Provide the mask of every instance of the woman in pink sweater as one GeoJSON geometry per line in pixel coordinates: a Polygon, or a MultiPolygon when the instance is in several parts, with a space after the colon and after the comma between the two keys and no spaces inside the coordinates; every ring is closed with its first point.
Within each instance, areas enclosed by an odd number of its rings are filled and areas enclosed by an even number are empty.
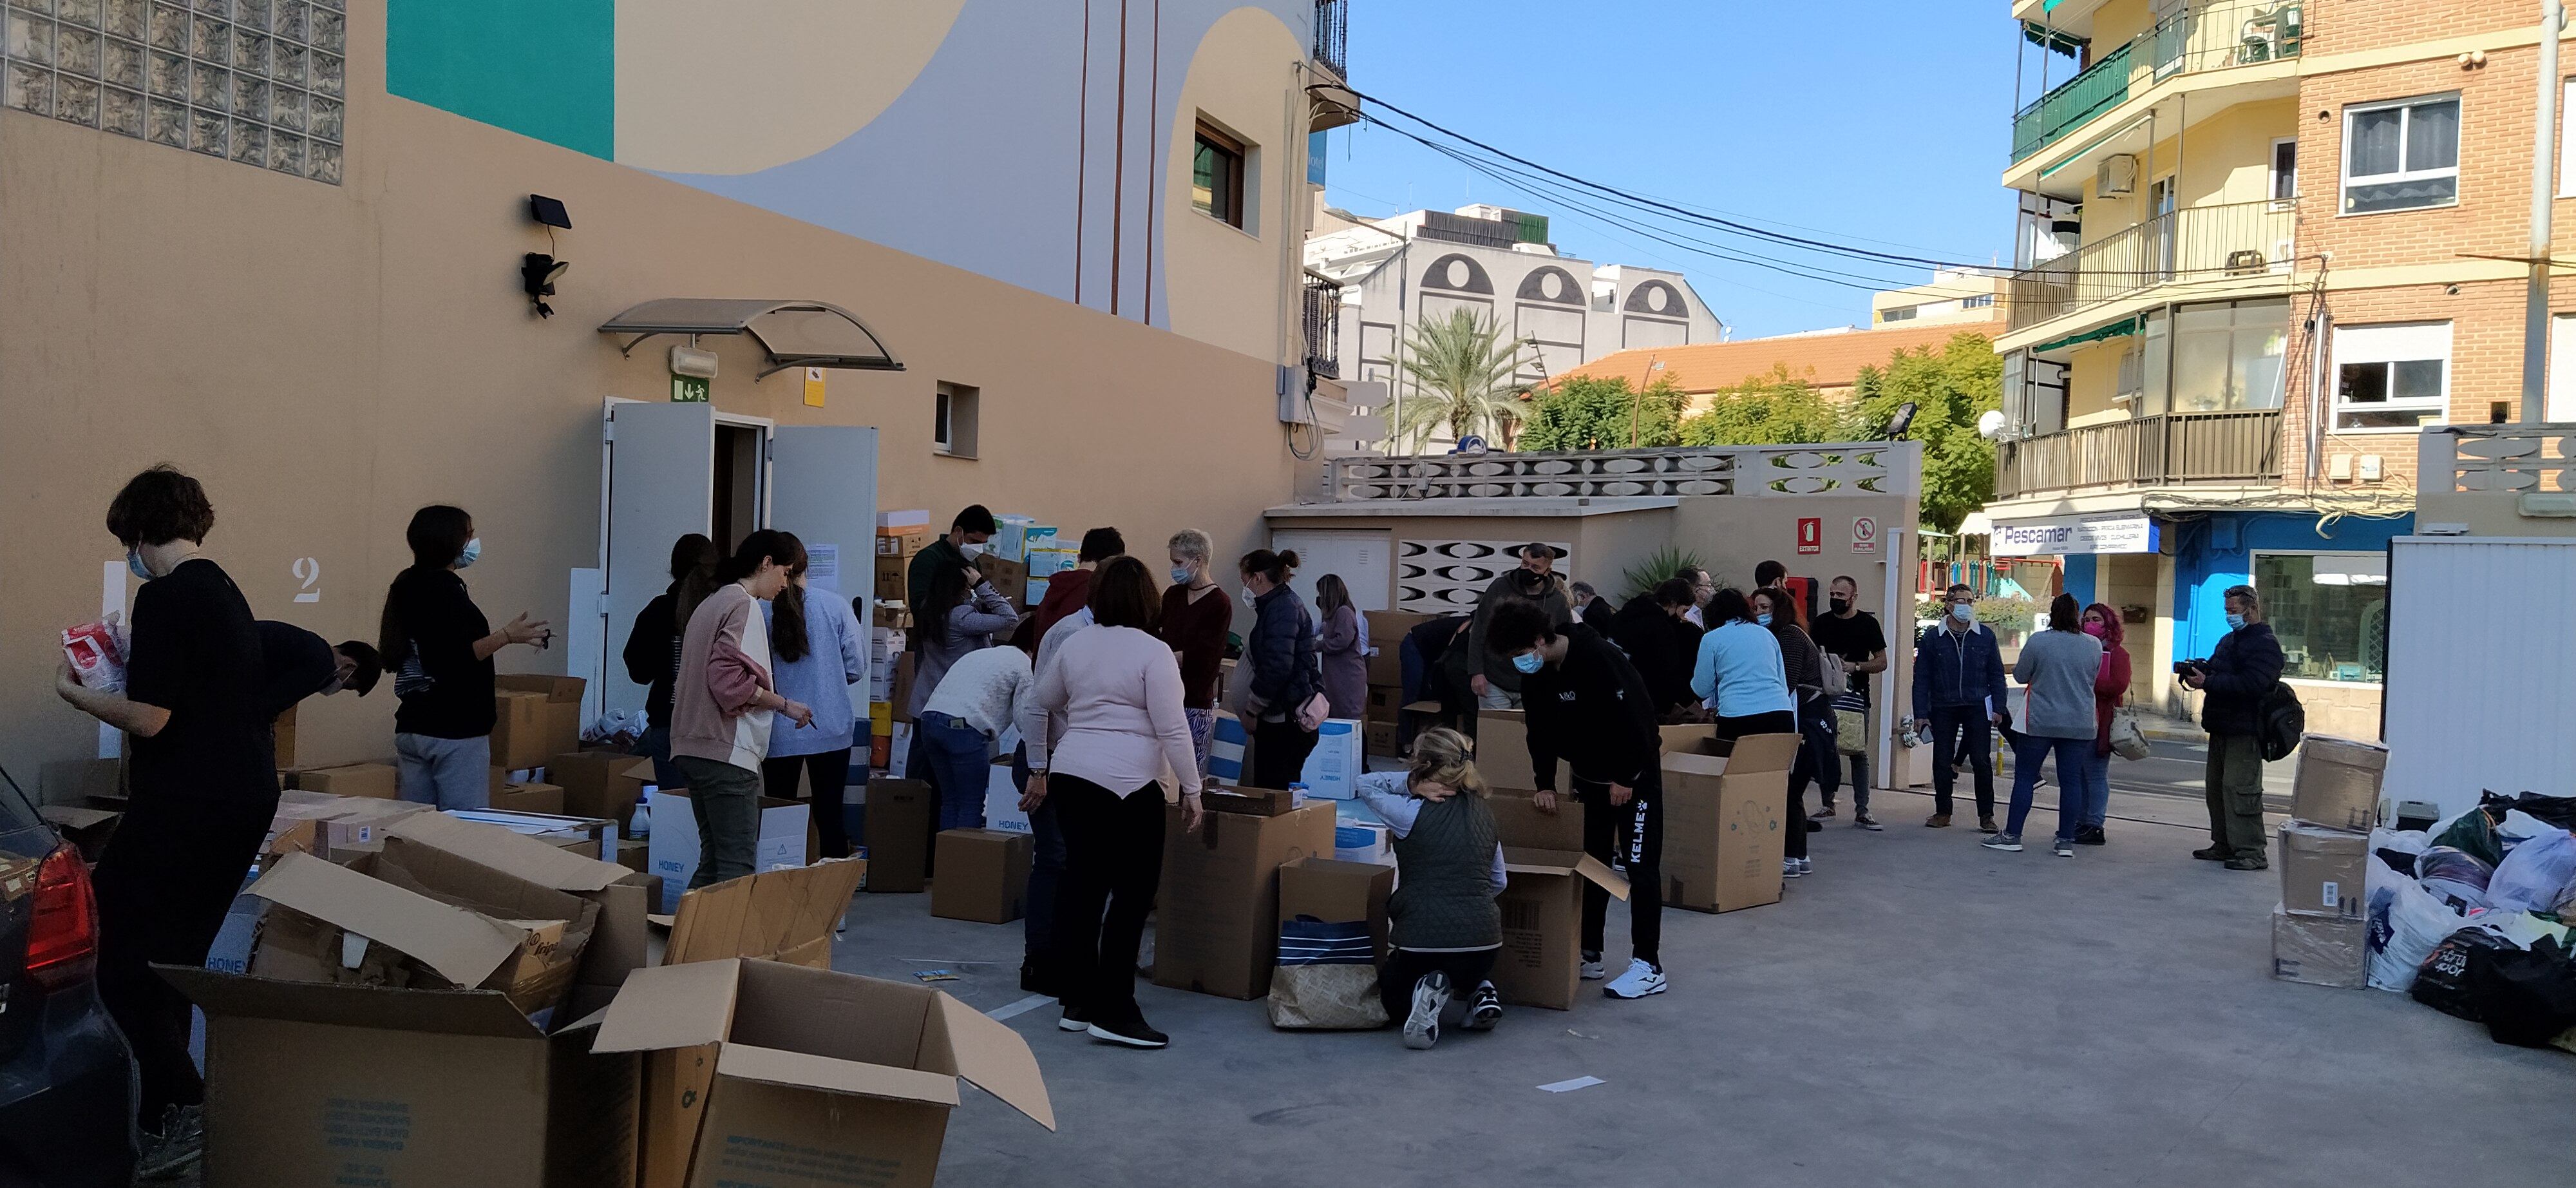
{"type": "Polygon", "coordinates": [[[1133,992],[1142,929],[1158,888],[1164,843],[1166,801],[1178,800],[1184,831],[1195,832],[1201,816],[1198,767],[1185,710],[1180,669],[1170,646],[1153,635],[1161,600],[1141,560],[1121,556],[1097,570],[1088,605],[1095,623],[1069,637],[1038,676],[1037,706],[1064,717],[1064,730],[1050,751],[1044,738],[1024,737],[1031,774],[1022,808],[1051,804],[1064,840],[1065,862],[1057,894],[1054,950],[1063,1007],[1062,1029],[1133,1047],[1162,1048],[1169,1040],[1145,1022],[1133,992]]]}
{"type": "Polygon", "coordinates": [[[671,743],[672,762],[686,778],[700,840],[700,858],[688,885],[695,888],[754,873],[762,771],[774,714],[782,714],[801,727],[812,722],[812,710],[776,692],[766,623],[755,603],[773,599],[806,564],[805,550],[795,536],[771,529],[749,533],[731,559],[718,569],[718,585],[692,613],[685,629],[673,697],[671,743]]]}

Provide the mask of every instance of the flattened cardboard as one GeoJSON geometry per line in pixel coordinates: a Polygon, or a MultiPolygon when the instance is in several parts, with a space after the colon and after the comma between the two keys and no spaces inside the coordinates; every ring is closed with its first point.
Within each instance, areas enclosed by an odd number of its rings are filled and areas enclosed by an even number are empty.
{"type": "Polygon", "coordinates": [[[945,830],[936,837],[938,877],[932,882],[930,914],[936,917],[994,924],[1016,921],[1024,914],[1027,881],[1033,860],[1033,835],[982,829],[945,830]]]}
{"type": "Polygon", "coordinates": [[[1525,791],[1537,787],[1529,753],[1524,711],[1517,710],[1478,709],[1476,719],[1475,763],[1492,789],[1525,791]]]}
{"type": "Polygon", "coordinates": [[[2291,914],[2362,920],[2368,915],[2363,883],[2371,860],[2367,834],[2330,828],[2294,819],[2281,825],[2277,833],[2277,862],[2282,877],[2282,909],[2291,914]]]}
{"type": "Polygon", "coordinates": [[[1392,866],[1351,862],[1321,857],[1309,857],[1281,866],[1278,923],[1285,924],[1305,916],[1329,923],[1367,922],[1371,931],[1374,960],[1383,963],[1388,952],[1390,923],[1387,910],[1396,874],[1392,866]]]}
{"type": "Polygon", "coordinates": [[[916,779],[874,779],[869,782],[864,806],[870,866],[867,891],[889,893],[917,893],[925,890],[929,858],[928,847],[936,812],[936,798],[927,782],[916,779]]]}
{"type": "Polygon", "coordinates": [[[575,1008],[594,1006],[584,1000],[584,989],[608,994],[623,982],[628,973],[646,963],[645,915],[653,900],[652,877],[554,846],[500,827],[475,823],[438,813],[425,813],[402,819],[387,828],[388,837],[445,851],[547,888],[572,894],[598,905],[598,915],[575,975],[575,1008]]]}
{"type": "Polygon", "coordinates": [[[283,855],[245,892],[395,948],[461,987],[477,986],[519,950],[523,934],[499,921],[422,896],[353,870],[304,854],[283,855]]]}
{"type": "Polygon", "coordinates": [[[1604,865],[1579,851],[1525,849],[1505,846],[1507,885],[1497,902],[1502,917],[1503,943],[1492,977],[1505,1003],[1556,1009],[1569,1009],[1579,988],[1581,883],[1589,880],[1623,901],[1629,894],[1628,882],[1604,865]]]}
{"type": "Polygon", "coordinates": [[[2329,829],[2366,832],[2376,825],[2388,750],[2382,745],[2311,733],[2302,737],[2293,781],[2292,817],[2329,829]]]}
{"type": "Polygon", "coordinates": [[[671,965],[741,958],[760,958],[817,968],[829,968],[834,930],[869,869],[869,860],[852,858],[763,872],[685,892],[681,898],[661,963],[671,965]]]}
{"type": "Polygon", "coordinates": [[[1204,812],[1198,834],[1183,833],[1179,805],[1167,806],[1164,866],[1156,916],[1155,980],[1158,985],[1238,999],[1255,999],[1267,994],[1275,959],[1280,866],[1309,857],[1331,857],[1335,843],[1336,803],[1319,801],[1270,817],[1204,812]]]}
{"type": "MultiPolygon", "coordinates": [[[[1665,836],[1662,858],[1666,905],[1711,913],[1776,903],[1781,895],[1780,861],[1785,850],[1786,830],[1799,824],[1787,820],[1786,783],[1799,740],[1792,734],[1746,736],[1734,742],[1731,755],[1721,757],[1708,752],[1667,750],[1661,762],[1665,836]]],[[[1705,749],[1719,745],[1713,738],[1699,743],[1705,749]]]]}
{"type": "Polygon", "coordinates": [[[1277,816],[1297,807],[1295,794],[1288,790],[1227,786],[1211,784],[1203,790],[1202,805],[1205,810],[1259,816],[1277,816]]]}

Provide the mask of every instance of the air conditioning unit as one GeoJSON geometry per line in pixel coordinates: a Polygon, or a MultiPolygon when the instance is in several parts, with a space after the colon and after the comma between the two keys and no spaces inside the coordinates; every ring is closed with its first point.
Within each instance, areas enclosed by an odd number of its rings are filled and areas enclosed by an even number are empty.
{"type": "Polygon", "coordinates": [[[2134,155],[2121,154],[2107,157],[2097,166],[2096,193],[2100,196],[2130,195],[2136,191],[2137,159],[2134,155]]]}

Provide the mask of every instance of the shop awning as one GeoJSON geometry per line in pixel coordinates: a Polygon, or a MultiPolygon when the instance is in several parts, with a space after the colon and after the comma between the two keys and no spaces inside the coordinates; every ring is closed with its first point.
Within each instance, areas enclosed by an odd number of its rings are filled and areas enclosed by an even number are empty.
{"type": "Polygon", "coordinates": [[[2059,350],[2112,338],[2137,334],[2143,328],[2144,316],[2126,318],[2094,329],[2070,335],[2028,348],[2030,353],[2036,354],[2059,350]]]}
{"type": "Polygon", "coordinates": [[[602,333],[634,335],[619,347],[626,354],[645,339],[658,335],[749,335],[762,346],[768,359],[759,376],[794,367],[897,371],[906,369],[875,332],[850,312],[825,302],[758,299],[666,298],[634,305],[598,328],[602,333]]]}

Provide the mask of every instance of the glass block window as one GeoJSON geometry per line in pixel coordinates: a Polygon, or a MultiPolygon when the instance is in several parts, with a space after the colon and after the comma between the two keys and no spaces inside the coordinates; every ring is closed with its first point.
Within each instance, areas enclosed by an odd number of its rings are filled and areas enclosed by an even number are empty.
{"type": "Polygon", "coordinates": [[[346,0],[5,0],[5,45],[0,45],[0,106],[336,185],[342,181],[345,96],[346,0]]]}

